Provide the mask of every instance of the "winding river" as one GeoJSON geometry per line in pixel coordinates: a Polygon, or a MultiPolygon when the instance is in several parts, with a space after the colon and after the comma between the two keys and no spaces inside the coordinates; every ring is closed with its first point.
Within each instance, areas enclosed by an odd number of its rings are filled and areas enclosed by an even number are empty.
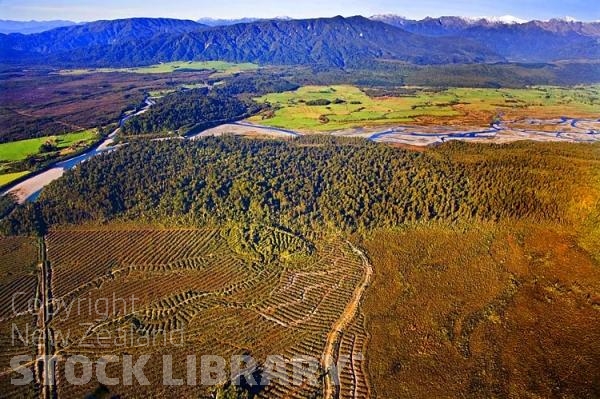
{"type": "Polygon", "coordinates": [[[10,193],[15,195],[19,203],[36,200],[45,186],[63,176],[66,170],[70,170],[79,164],[99,154],[109,152],[115,149],[112,145],[115,141],[115,137],[125,122],[132,117],[147,112],[150,107],[156,104],[152,99],[146,99],[143,107],[139,111],[123,117],[119,122],[119,127],[109,134],[102,142],[85,152],[81,154],[55,163],[43,171],[33,174],[28,178],[3,192],[2,195],[10,193]]]}
{"type": "MultiPolygon", "coordinates": [[[[397,143],[423,146],[442,143],[448,140],[457,140],[484,139],[490,142],[508,142],[520,140],[587,142],[600,141],[600,120],[562,117],[555,120],[547,120],[541,121],[533,119],[528,121],[533,125],[546,124],[569,127],[574,130],[549,131],[511,127],[502,122],[496,123],[485,129],[460,131],[444,126],[428,129],[415,126],[400,126],[377,132],[365,132],[360,130],[333,132],[332,135],[347,137],[362,137],[375,142],[397,143]]],[[[5,191],[1,194],[13,193],[17,198],[19,203],[36,200],[44,187],[53,181],[63,176],[64,172],[97,155],[111,151],[119,146],[113,146],[116,136],[125,122],[130,118],[148,111],[156,103],[151,99],[147,98],[142,110],[123,117],[119,122],[119,126],[97,146],[80,155],[53,164],[50,168],[35,174],[5,191]]],[[[302,133],[286,129],[255,124],[245,121],[226,123],[185,138],[191,140],[211,135],[219,135],[229,132],[242,135],[256,133],[279,137],[294,137],[302,135],[302,133]]]]}

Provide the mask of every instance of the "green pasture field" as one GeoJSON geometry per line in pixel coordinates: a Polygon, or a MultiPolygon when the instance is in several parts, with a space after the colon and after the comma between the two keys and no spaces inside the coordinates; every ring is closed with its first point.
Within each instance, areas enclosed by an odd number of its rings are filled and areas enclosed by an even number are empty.
{"type": "Polygon", "coordinates": [[[108,68],[86,69],[73,69],[60,71],[60,74],[67,75],[79,75],[93,73],[99,73],[122,72],[144,74],[169,73],[188,71],[193,71],[214,70],[220,74],[233,74],[246,71],[250,71],[258,69],[258,65],[250,63],[233,63],[222,61],[204,61],[200,62],[194,61],[178,61],[174,62],[162,63],[148,66],[144,66],[129,68],[108,68]]]}
{"type": "Polygon", "coordinates": [[[0,144],[0,162],[4,162],[21,161],[32,155],[39,154],[41,145],[47,142],[51,142],[60,150],[70,147],[76,143],[89,144],[98,138],[98,134],[96,129],[87,129],[89,130],[62,135],[42,137],[5,143],[0,144]]]}
{"type": "Polygon", "coordinates": [[[22,171],[20,172],[9,173],[3,174],[0,171],[0,187],[10,183],[17,179],[30,173],[29,171],[22,171]]]}
{"type": "Polygon", "coordinates": [[[293,91],[281,93],[272,93],[256,99],[256,101],[271,104],[275,110],[271,114],[256,115],[249,120],[253,122],[269,126],[307,131],[324,132],[353,128],[392,125],[396,124],[433,123],[442,124],[446,121],[451,121],[455,125],[489,125],[497,114],[515,118],[532,117],[549,118],[547,117],[600,115],[600,86],[590,86],[569,88],[549,87],[535,87],[524,89],[453,88],[438,90],[423,88],[406,88],[401,92],[388,91],[379,97],[371,97],[358,87],[343,85],[334,86],[305,86],[293,91]],[[327,105],[308,105],[307,103],[315,100],[326,100],[332,103],[327,105]],[[407,89],[411,90],[411,94],[405,94],[407,89]]]}

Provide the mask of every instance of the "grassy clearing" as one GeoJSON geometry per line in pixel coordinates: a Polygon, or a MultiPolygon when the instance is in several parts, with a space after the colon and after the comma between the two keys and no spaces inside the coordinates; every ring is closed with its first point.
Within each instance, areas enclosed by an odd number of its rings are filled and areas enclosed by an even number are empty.
{"type": "Polygon", "coordinates": [[[439,124],[443,122],[458,125],[468,125],[485,126],[492,122],[498,114],[506,118],[578,116],[597,116],[600,105],[600,86],[592,86],[571,88],[544,87],[524,89],[472,89],[456,88],[444,90],[435,90],[420,88],[374,92],[379,97],[371,97],[355,86],[338,85],[340,86],[306,86],[292,92],[274,93],[257,98],[257,101],[271,104],[276,110],[251,118],[253,122],[271,126],[306,131],[325,132],[343,129],[401,124],[439,124]],[[310,104],[320,100],[323,104],[310,104]]]}
{"type": "Polygon", "coordinates": [[[257,99],[260,102],[267,102],[279,109],[275,111],[273,117],[266,119],[261,116],[256,116],[251,120],[265,125],[307,131],[331,131],[346,128],[397,123],[408,123],[418,116],[429,113],[438,112],[440,116],[450,116],[456,113],[452,109],[439,111],[431,108],[415,110],[411,108],[419,99],[405,98],[376,99],[368,96],[357,87],[349,86],[306,86],[292,92],[269,94],[257,99]],[[309,105],[311,101],[325,100],[331,103],[326,105],[309,105]]]}
{"type": "Polygon", "coordinates": [[[209,88],[210,86],[204,83],[193,83],[189,84],[184,84],[178,87],[178,89],[171,89],[153,90],[148,92],[148,96],[156,98],[163,97],[167,95],[171,94],[183,89],[188,90],[203,88],[209,88]]]}
{"type": "Polygon", "coordinates": [[[0,144],[0,187],[10,183],[19,178],[30,173],[30,170],[35,169],[31,163],[33,158],[37,161],[43,160],[45,162],[67,155],[90,145],[98,139],[98,134],[97,129],[89,129],[83,131],[60,135],[42,137],[5,143],[0,144]],[[43,150],[42,146],[47,146],[43,150]]]}
{"type": "Polygon", "coordinates": [[[8,173],[4,174],[0,174],[0,187],[8,184],[21,177],[26,175],[31,172],[27,171],[21,171],[23,172],[8,173]]]}
{"type": "Polygon", "coordinates": [[[58,151],[63,152],[75,145],[87,145],[97,139],[98,134],[96,129],[89,129],[84,131],[62,135],[43,137],[0,144],[0,162],[21,161],[32,155],[40,154],[40,147],[46,143],[51,143],[58,151]]]}
{"type": "Polygon", "coordinates": [[[101,73],[122,72],[142,74],[172,73],[177,72],[184,72],[208,70],[214,70],[220,74],[233,74],[246,71],[250,71],[258,69],[258,65],[250,63],[241,63],[239,64],[221,61],[205,61],[201,62],[191,61],[178,61],[174,62],[162,63],[154,65],[130,68],[109,68],[87,69],[80,69],[62,70],[59,74],[66,75],[80,75],[94,73],[101,73]]]}
{"type": "Polygon", "coordinates": [[[176,90],[174,89],[164,89],[162,90],[153,90],[148,92],[148,95],[151,97],[156,98],[165,96],[172,93],[176,92],[176,90]]]}

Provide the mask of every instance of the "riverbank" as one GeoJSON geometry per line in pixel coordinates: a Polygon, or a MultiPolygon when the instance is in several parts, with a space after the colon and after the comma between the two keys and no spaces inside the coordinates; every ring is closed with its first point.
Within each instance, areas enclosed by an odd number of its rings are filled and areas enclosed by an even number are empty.
{"type": "MultiPolygon", "coordinates": [[[[600,119],[563,117],[555,119],[532,119],[509,121],[499,121],[487,128],[477,127],[462,130],[451,126],[396,126],[380,130],[355,128],[331,132],[330,135],[341,137],[360,137],[374,142],[405,146],[422,147],[441,144],[448,141],[455,140],[501,144],[527,140],[546,142],[570,142],[589,143],[600,142],[600,119]]],[[[148,111],[155,103],[150,99],[146,99],[144,108],[122,118],[117,128],[95,147],[79,155],[56,163],[32,176],[21,178],[19,183],[13,185],[1,194],[13,193],[19,202],[34,201],[46,185],[59,178],[68,170],[94,156],[113,150],[116,137],[122,125],[130,118],[148,111]]],[[[179,139],[194,140],[208,136],[219,136],[229,134],[252,137],[292,138],[307,134],[292,130],[262,125],[243,120],[225,123],[203,130],[179,139]]]]}
{"type": "Polygon", "coordinates": [[[61,160],[51,164],[40,170],[31,174],[20,178],[3,190],[2,195],[13,194],[16,198],[18,203],[22,204],[27,201],[34,201],[39,195],[44,187],[53,181],[63,176],[66,170],[70,170],[79,164],[97,155],[112,151],[116,136],[125,122],[133,116],[140,115],[146,112],[155,102],[149,99],[146,99],[142,108],[137,112],[125,116],[119,121],[119,125],[116,129],[103,139],[90,148],[69,158],[61,160]]]}

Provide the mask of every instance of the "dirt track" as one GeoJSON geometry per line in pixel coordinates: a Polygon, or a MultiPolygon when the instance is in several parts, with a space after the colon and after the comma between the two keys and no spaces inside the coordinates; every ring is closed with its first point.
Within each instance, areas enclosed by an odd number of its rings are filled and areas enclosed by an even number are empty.
{"type": "Polygon", "coordinates": [[[334,382],[339,382],[339,370],[333,368],[337,361],[339,350],[339,345],[342,334],[348,327],[355,317],[361,300],[367,287],[369,286],[373,272],[372,266],[365,254],[351,243],[347,241],[353,252],[360,256],[365,270],[360,284],[356,287],[351,300],[346,306],[343,312],[333,326],[328,335],[321,361],[321,364],[326,373],[324,380],[323,395],[323,399],[339,398],[339,387],[334,382]],[[331,375],[335,371],[338,375],[331,375]]]}

